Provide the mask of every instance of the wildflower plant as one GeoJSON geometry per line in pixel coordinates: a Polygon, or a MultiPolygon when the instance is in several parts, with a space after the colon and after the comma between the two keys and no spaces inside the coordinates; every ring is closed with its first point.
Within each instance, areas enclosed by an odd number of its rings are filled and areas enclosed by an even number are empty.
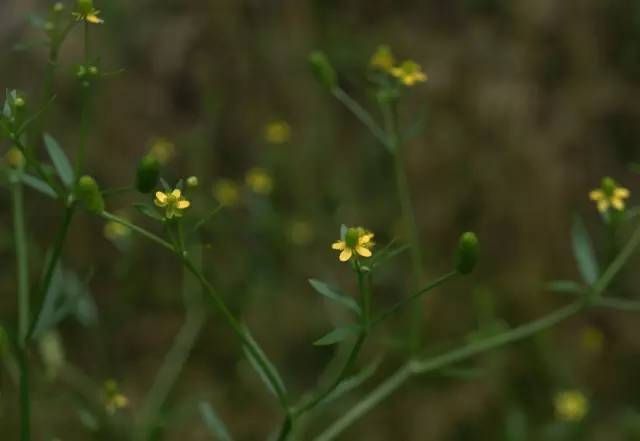
{"type": "MultiPolygon", "coordinates": [[[[91,146],[90,119],[94,81],[105,79],[95,62],[97,57],[89,43],[90,25],[104,23],[92,0],[78,0],[70,13],[58,2],[48,11],[51,25],[46,27],[50,58],[45,75],[45,99],[39,104],[15,90],[7,90],[0,116],[0,136],[5,147],[3,173],[10,194],[17,274],[17,327],[9,334],[10,346],[5,350],[4,329],[0,328],[0,348],[11,355],[18,372],[21,441],[32,441],[32,363],[29,350],[70,311],[57,309],[56,290],[52,288],[60,277],[65,244],[70,237],[72,220],[83,213],[104,222],[104,233],[112,240],[133,235],[170,254],[185,273],[190,284],[185,289],[185,321],[147,393],[138,401],[129,399],[113,379],[100,386],[90,382],[91,398],[98,399],[108,420],[125,408],[135,415],[119,439],[156,439],[160,416],[194,344],[208,320],[208,306],[219,313],[217,325],[227,327],[267,390],[274,395],[281,417],[273,433],[264,437],[278,440],[309,439],[305,422],[317,416],[319,408],[361,387],[373,377],[379,363],[376,358],[363,369],[359,368],[365,344],[376,337],[374,330],[391,316],[404,313],[407,306],[453,279],[473,273],[480,258],[478,237],[472,232],[461,233],[446,273],[427,281],[403,153],[403,143],[397,109],[410,87],[426,82],[427,76],[415,61],[396,62],[390,48],[382,46],[373,56],[370,68],[374,70],[372,81],[383,124],[339,86],[339,76],[324,53],[316,51],[310,55],[311,66],[320,84],[352,112],[391,156],[398,198],[406,233],[400,242],[374,244],[374,233],[363,227],[341,227],[338,240],[326,244],[327,259],[336,259],[329,251],[337,252],[336,266],[353,273],[357,290],[355,296],[317,278],[309,280],[310,288],[348,313],[349,323],[330,330],[313,343],[317,346],[344,345],[347,357],[337,350],[331,364],[340,367],[308,392],[293,391],[245,323],[226,302],[216,285],[204,270],[200,257],[199,231],[215,215],[238,203],[242,196],[239,184],[220,177],[213,185],[212,195],[202,190],[204,175],[168,182],[166,168],[173,153],[173,144],[160,140],[133,166],[131,180],[114,189],[104,188],[94,176],[85,159],[91,146]],[[81,122],[78,147],[71,151],[45,130],[48,113],[55,100],[53,72],[59,66],[58,52],[78,22],[83,24],[84,52],[74,76],[79,85],[81,122]],[[53,200],[59,208],[59,221],[39,283],[32,284],[33,263],[29,255],[29,231],[25,214],[26,192],[37,192],[53,200]],[[379,268],[408,249],[411,255],[413,270],[412,292],[386,308],[376,298],[376,275],[379,268]],[[122,209],[110,196],[126,192],[137,201],[131,206],[149,222],[143,224],[119,214],[122,209]]],[[[444,369],[476,355],[530,337],[592,307],[640,311],[640,303],[604,295],[640,242],[639,226],[600,269],[584,228],[578,226],[573,234],[576,256],[583,281],[552,281],[551,289],[571,292],[576,298],[568,305],[531,322],[508,329],[435,356],[425,356],[421,339],[421,308],[413,308],[411,352],[392,375],[384,380],[314,437],[318,441],[334,440],[348,427],[413,377],[444,369]]],[[[602,188],[591,194],[600,212],[623,211],[629,193],[612,181],[603,182],[602,188]]],[[[274,190],[274,179],[265,168],[252,168],[244,178],[247,189],[264,197],[274,190]]],[[[556,405],[565,417],[575,419],[586,415],[586,405],[574,396],[562,396],[556,405]]],[[[207,402],[199,407],[204,421],[222,439],[231,439],[229,432],[207,402]]],[[[281,125],[270,140],[286,142],[290,134],[281,125]]],[[[311,234],[307,226],[303,230],[301,242],[308,241],[311,234]]]]}

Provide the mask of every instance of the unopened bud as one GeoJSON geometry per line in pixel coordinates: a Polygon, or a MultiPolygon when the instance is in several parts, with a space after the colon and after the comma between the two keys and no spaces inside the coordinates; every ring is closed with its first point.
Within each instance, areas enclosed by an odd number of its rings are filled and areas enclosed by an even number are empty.
{"type": "Polygon", "coordinates": [[[187,188],[188,187],[193,188],[198,186],[199,182],[198,178],[195,176],[191,176],[186,179],[187,188]]]}
{"type": "Polygon", "coordinates": [[[136,187],[139,192],[144,193],[149,193],[156,187],[160,173],[160,166],[159,162],[155,156],[147,153],[139,162],[136,175],[136,187]]]}
{"type": "Polygon", "coordinates": [[[99,214],[103,212],[105,207],[104,199],[100,191],[100,189],[97,183],[93,177],[85,175],[80,178],[77,185],[76,193],[78,200],[80,200],[88,211],[95,214],[99,214]]]}
{"type": "Polygon", "coordinates": [[[337,88],[337,76],[326,54],[320,51],[313,51],[308,58],[312,71],[316,77],[317,80],[324,86],[330,90],[337,88]]]}
{"type": "Polygon", "coordinates": [[[455,269],[461,274],[468,274],[472,272],[477,263],[479,255],[479,243],[476,235],[472,232],[465,232],[460,237],[455,257],[455,269]]]}

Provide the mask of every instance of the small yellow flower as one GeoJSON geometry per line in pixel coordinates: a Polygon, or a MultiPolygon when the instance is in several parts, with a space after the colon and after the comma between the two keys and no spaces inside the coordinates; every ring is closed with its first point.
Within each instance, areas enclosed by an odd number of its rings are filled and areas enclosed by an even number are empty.
{"type": "Polygon", "coordinates": [[[339,260],[343,262],[347,261],[354,256],[371,257],[372,255],[371,249],[374,245],[373,239],[374,234],[361,227],[352,227],[347,229],[346,233],[342,239],[337,241],[332,244],[332,249],[340,251],[339,260]]]}
{"type": "Polygon", "coordinates": [[[88,23],[95,24],[103,24],[104,20],[99,17],[100,11],[95,9],[87,13],[77,12],[72,13],[73,17],[78,21],[84,21],[88,23]]]}
{"type": "Polygon", "coordinates": [[[285,121],[280,120],[271,122],[265,126],[264,133],[264,138],[267,143],[272,144],[283,144],[289,141],[291,137],[291,128],[289,124],[285,121]]]}
{"type": "Polygon", "coordinates": [[[265,169],[256,167],[250,170],[246,173],[245,181],[248,187],[254,192],[260,194],[266,195],[270,194],[273,189],[273,182],[272,178],[265,169]]]}
{"type": "Polygon", "coordinates": [[[184,214],[181,212],[190,206],[190,202],[183,196],[180,189],[174,189],[173,191],[164,193],[160,191],[156,192],[154,202],[157,207],[165,208],[165,215],[168,220],[174,217],[180,217],[184,214]]]}
{"type": "Polygon", "coordinates": [[[607,177],[602,180],[601,188],[592,190],[589,194],[589,198],[595,202],[596,202],[597,208],[600,213],[606,213],[611,208],[620,211],[624,210],[625,206],[625,199],[629,198],[630,194],[629,190],[623,187],[621,187],[611,178],[607,177]]]}
{"type": "Polygon", "coordinates": [[[105,224],[103,231],[104,235],[108,240],[115,241],[127,237],[132,231],[126,226],[114,221],[110,221],[105,224]]]}
{"type": "Polygon", "coordinates": [[[170,141],[164,138],[155,138],[151,144],[151,148],[149,153],[157,159],[160,164],[165,164],[169,162],[175,155],[175,145],[170,141]]]}
{"type": "Polygon", "coordinates": [[[128,406],[129,402],[128,398],[120,392],[119,387],[116,381],[112,379],[105,381],[103,388],[103,394],[105,410],[110,414],[114,414],[117,410],[122,409],[128,406]]]}
{"type": "Polygon", "coordinates": [[[562,421],[571,422],[577,422],[582,420],[588,412],[589,408],[589,404],[588,400],[583,393],[577,390],[568,390],[558,393],[554,398],[554,405],[556,418],[562,421]]]}
{"type": "Polygon", "coordinates": [[[11,147],[5,155],[5,161],[10,167],[15,168],[21,168],[25,166],[26,161],[24,156],[22,152],[16,147],[11,147]]]}
{"type": "Polygon", "coordinates": [[[219,179],[213,186],[212,190],[214,198],[217,200],[220,205],[224,206],[229,207],[237,205],[240,199],[240,192],[237,184],[229,179],[219,179]]]}
{"type": "Polygon", "coordinates": [[[391,50],[389,46],[385,45],[380,45],[372,56],[370,60],[370,66],[375,69],[377,69],[386,72],[390,72],[393,67],[395,63],[395,59],[391,50]]]}
{"type": "Polygon", "coordinates": [[[422,70],[421,66],[415,62],[411,60],[407,60],[400,65],[396,67],[391,68],[390,72],[392,76],[397,78],[406,86],[412,86],[419,82],[424,82],[428,79],[426,74],[422,70]]]}

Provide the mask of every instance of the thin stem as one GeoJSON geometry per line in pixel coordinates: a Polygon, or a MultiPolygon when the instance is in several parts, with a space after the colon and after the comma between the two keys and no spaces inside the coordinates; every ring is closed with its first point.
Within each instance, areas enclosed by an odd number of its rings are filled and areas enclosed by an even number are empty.
{"type": "Polygon", "coordinates": [[[623,311],[630,312],[640,312],[640,301],[636,301],[623,299],[609,298],[601,298],[594,301],[594,306],[601,307],[623,311]]]}
{"type": "Polygon", "coordinates": [[[385,147],[390,148],[388,139],[385,133],[378,125],[370,114],[356,101],[342,89],[337,87],[332,90],[332,94],[359,120],[364,124],[378,141],[382,143],[385,147]]]}
{"type": "Polygon", "coordinates": [[[54,241],[52,253],[47,264],[42,282],[39,288],[39,298],[40,304],[36,317],[31,323],[28,338],[32,336],[36,326],[39,321],[46,295],[50,287],[55,271],[59,262],[69,229],[71,222],[76,210],[75,203],[65,207],[62,224],[54,241]]]}
{"type": "Polygon", "coordinates": [[[20,428],[20,441],[30,441],[31,437],[31,405],[29,379],[29,369],[26,350],[23,347],[18,353],[19,372],[20,402],[20,428]]]}
{"type": "Polygon", "coordinates": [[[23,350],[29,328],[30,313],[29,282],[28,252],[24,213],[24,207],[23,186],[20,177],[22,170],[16,170],[13,174],[11,187],[12,191],[14,236],[16,256],[17,274],[18,316],[19,341],[23,350]]]}
{"type": "Polygon", "coordinates": [[[132,223],[123,218],[117,216],[111,213],[104,211],[100,216],[105,219],[111,221],[118,223],[126,227],[148,239],[149,239],[167,249],[172,252],[176,251],[173,245],[156,235],[143,228],[132,223]]]}
{"type": "Polygon", "coordinates": [[[607,268],[600,278],[596,282],[593,287],[593,289],[596,293],[600,294],[604,292],[627,261],[631,256],[640,243],[640,226],[638,226],[630,238],[620,252],[607,268]]]}
{"type": "Polygon", "coordinates": [[[419,297],[424,294],[436,288],[450,280],[452,278],[458,275],[457,271],[452,271],[441,276],[423,288],[408,297],[401,300],[373,320],[371,324],[371,327],[375,326],[385,320],[400,309],[419,297]]]}
{"type": "Polygon", "coordinates": [[[406,363],[388,379],[382,383],[360,402],[346,413],[315,439],[315,441],[328,441],[334,439],[355,421],[365,414],[403,385],[412,375],[423,374],[434,371],[484,352],[521,340],[557,324],[576,314],[584,308],[584,302],[577,301],[544,317],[485,340],[469,344],[436,357],[422,361],[410,361],[406,363]]]}

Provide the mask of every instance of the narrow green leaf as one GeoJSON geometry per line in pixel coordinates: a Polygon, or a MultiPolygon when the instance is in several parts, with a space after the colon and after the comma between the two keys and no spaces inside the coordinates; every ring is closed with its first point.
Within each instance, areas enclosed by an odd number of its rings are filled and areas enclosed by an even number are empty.
{"type": "Polygon", "coordinates": [[[318,346],[326,346],[335,344],[340,342],[352,336],[357,335],[359,328],[356,326],[351,325],[351,326],[340,327],[333,330],[314,342],[313,345],[318,346]]]}
{"type": "Polygon", "coordinates": [[[592,243],[583,221],[576,215],[572,229],[572,240],[574,256],[577,262],[580,273],[585,283],[590,286],[595,283],[599,276],[598,264],[594,253],[592,243]]]}
{"type": "Polygon", "coordinates": [[[216,441],[232,441],[232,438],[226,426],[210,404],[205,401],[199,402],[199,409],[201,417],[207,428],[216,441]]]}
{"type": "Polygon", "coordinates": [[[48,134],[44,134],[44,140],[46,148],[58,175],[64,184],[69,188],[74,184],[74,173],[70,161],[55,139],[48,134]]]}
{"type": "Polygon", "coordinates": [[[31,175],[20,173],[20,179],[24,184],[41,193],[45,195],[55,199],[57,195],[53,189],[44,181],[31,175]]]}
{"type": "Polygon", "coordinates": [[[584,287],[574,281],[568,280],[557,280],[546,283],[546,288],[551,291],[556,292],[562,293],[583,294],[584,292],[584,287]]]}
{"type": "Polygon", "coordinates": [[[275,379],[280,389],[284,391],[285,387],[283,382],[278,372],[257,343],[252,336],[249,330],[246,326],[243,326],[243,331],[251,347],[259,354],[260,360],[243,344],[243,351],[245,355],[254,369],[273,394],[277,396],[276,392],[273,388],[271,383],[269,380],[269,376],[275,379]]]}
{"type": "Polygon", "coordinates": [[[134,206],[141,214],[155,220],[159,221],[163,221],[163,217],[152,207],[146,204],[142,203],[135,203],[134,206]]]}
{"type": "Polygon", "coordinates": [[[320,294],[354,311],[359,315],[361,314],[361,308],[354,299],[344,294],[338,289],[316,279],[309,279],[310,285],[320,294]]]}

